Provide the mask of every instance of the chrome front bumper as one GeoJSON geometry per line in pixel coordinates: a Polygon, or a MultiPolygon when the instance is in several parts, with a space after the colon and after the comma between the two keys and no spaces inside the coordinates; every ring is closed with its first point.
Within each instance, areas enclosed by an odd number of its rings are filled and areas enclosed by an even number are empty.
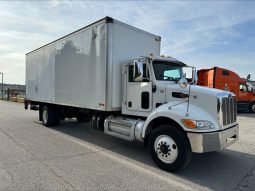
{"type": "Polygon", "coordinates": [[[192,152],[199,153],[209,152],[214,151],[218,151],[223,149],[234,143],[238,140],[239,136],[239,128],[237,123],[236,125],[230,128],[221,131],[208,133],[196,133],[188,132],[187,135],[189,139],[191,146],[192,152]]]}

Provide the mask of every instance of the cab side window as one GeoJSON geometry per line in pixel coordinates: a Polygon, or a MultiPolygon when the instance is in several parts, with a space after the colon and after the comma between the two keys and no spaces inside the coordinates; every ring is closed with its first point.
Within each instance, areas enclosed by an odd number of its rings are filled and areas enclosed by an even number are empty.
{"type": "Polygon", "coordinates": [[[144,77],[143,82],[149,82],[150,81],[150,77],[149,70],[147,66],[147,64],[143,64],[143,79],[144,77]]]}
{"type": "Polygon", "coordinates": [[[128,81],[130,82],[134,82],[133,75],[133,65],[129,65],[128,68],[128,73],[129,77],[128,75],[128,81]]]}
{"type": "Polygon", "coordinates": [[[223,70],[222,73],[223,76],[229,76],[229,72],[225,70],[223,70]]]}
{"type": "MultiPolygon", "coordinates": [[[[149,70],[146,64],[143,64],[143,82],[148,82],[150,78],[149,70]]],[[[133,70],[134,64],[133,66],[132,64],[128,66],[128,76],[129,74],[128,79],[128,81],[131,82],[135,82],[133,78],[134,71],[133,70]]]]}
{"type": "Polygon", "coordinates": [[[247,92],[248,92],[248,88],[247,85],[243,84],[240,84],[240,91],[247,92]]]}

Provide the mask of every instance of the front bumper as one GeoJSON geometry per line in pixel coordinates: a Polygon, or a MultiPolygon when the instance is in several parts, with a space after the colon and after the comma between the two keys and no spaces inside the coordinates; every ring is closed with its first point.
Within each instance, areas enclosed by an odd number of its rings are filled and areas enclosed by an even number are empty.
{"type": "Polygon", "coordinates": [[[191,146],[192,152],[199,153],[209,152],[214,151],[218,151],[229,146],[237,141],[239,137],[239,128],[237,123],[236,125],[230,128],[220,131],[216,132],[204,133],[196,133],[188,132],[187,135],[189,139],[191,146]]]}

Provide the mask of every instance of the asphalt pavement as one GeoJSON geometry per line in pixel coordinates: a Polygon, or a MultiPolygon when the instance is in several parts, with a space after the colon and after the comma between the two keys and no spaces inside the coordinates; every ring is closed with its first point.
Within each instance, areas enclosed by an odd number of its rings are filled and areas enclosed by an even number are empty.
{"type": "Polygon", "coordinates": [[[102,134],[103,132],[92,129],[89,123],[77,123],[75,119],[66,120],[57,127],[49,128],[43,126],[38,120],[38,112],[28,110],[24,110],[23,104],[3,101],[0,101],[0,190],[106,190],[224,190],[255,190],[255,114],[238,114],[238,120],[240,128],[240,138],[238,142],[220,152],[216,152],[203,154],[194,154],[190,164],[187,168],[180,172],[176,173],[170,173],[159,169],[153,162],[143,144],[135,142],[130,142],[102,134]]]}

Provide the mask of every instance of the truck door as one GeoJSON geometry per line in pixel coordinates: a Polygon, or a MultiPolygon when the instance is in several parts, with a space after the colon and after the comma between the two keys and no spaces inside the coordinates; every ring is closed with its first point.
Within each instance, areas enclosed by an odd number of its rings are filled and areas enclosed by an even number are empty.
{"type": "Polygon", "coordinates": [[[150,73],[148,65],[145,63],[141,63],[135,62],[129,65],[128,66],[128,72],[127,87],[126,106],[128,110],[137,111],[141,111],[146,112],[151,110],[152,108],[152,83],[150,79],[150,73]]]}
{"type": "Polygon", "coordinates": [[[240,87],[239,95],[238,100],[239,101],[250,101],[250,93],[246,84],[240,84],[239,88],[240,87]]]}

